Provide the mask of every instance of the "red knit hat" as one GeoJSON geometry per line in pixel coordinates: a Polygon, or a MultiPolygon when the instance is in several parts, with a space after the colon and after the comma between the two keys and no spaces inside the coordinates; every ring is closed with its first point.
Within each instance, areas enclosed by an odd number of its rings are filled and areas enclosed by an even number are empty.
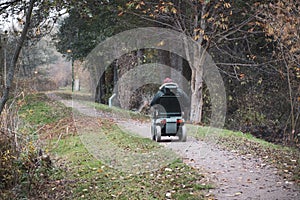
{"type": "Polygon", "coordinates": [[[164,79],[164,83],[169,83],[173,82],[172,79],[167,77],[167,78],[164,79]]]}

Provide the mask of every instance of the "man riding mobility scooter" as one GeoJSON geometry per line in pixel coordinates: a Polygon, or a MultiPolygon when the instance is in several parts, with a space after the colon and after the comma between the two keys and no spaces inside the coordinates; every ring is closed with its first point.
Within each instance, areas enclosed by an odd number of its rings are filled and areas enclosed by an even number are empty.
{"type": "Polygon", "coordinates": [[[152,117],[151,132],[152,140],[159,142],[162,136],[178,136],[180,141],[185,142],[187,138],[185,123],[184,119],[182,115],[182,105],[181,101],[183,100],[183,95],[180,91],[177,84],[172,82],[167,82],[162,85],[159,89],[160,89],[156,94],[153,99],[150,105],[153,109],[152,117]]]}

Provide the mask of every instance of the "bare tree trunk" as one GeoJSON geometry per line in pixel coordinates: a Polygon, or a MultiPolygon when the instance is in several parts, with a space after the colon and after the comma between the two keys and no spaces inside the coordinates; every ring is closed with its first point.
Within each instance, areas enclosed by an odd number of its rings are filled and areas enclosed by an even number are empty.
{"type": "Polygon", "coordinates": [[[291,79],[290,70],[289,64],[285,56],[284,50],[283,49],[282,44],[280,44],[282,55],[283,53],[284,59],[283,58],[286,69],[287,73],[287,81],[289,98],[290,110],[290,130],[287,130],[288,124],[289,122],[287,122],[285,130],[284,130],[286,137],[285,139],[288,140],[285,142],[289,143],[294,142],[296,129],[296,125],[297,117],[295,117],[294,103],[293,98],[293,92],[291,79]]]}
{"type": "Polygon", "coordinates": [[[190,118],[191,122],[196,123],[201,123],[202,115],[203,97],[202,93],[203,85],[203,69],[204,68],[200,67],[195,70],[192,71],[193,77],[194,77],[192,90],[191,101],[191,109],[190,118]]]}
{"type": "Polygon", "coordinates": [[[116,61],[113,66],[113,78],[114,88],[117,84],[118,80],[118,66],[117,61],[116,61]]]}
{"type": "Polygon", "coordinates": [[[12,59],[9,65],[8,73],[6,81],[6,86],[5,86],[3,94],[0,100],[0,114],[1,114],[7,101],[9,97],[9,93],[13,82],[15,71],[16,66],[22,47],[26,38],[26,37],[29,27],[31,19],[32,11],[36,0],[30,0],[28,10],[26,16],[26,21],[19,40],[12,59]]]}
{"type": "MultiPolygon", "coordinates": [[[[197,41],[198,45],[199,43],[199,48],[195,49],[192,50],[192,51],[186,48],[186,54],[192,71],[191,84],[191,92],[192,90],[191,99],[191,104],[190,121],[193,123],[197,124],[201,123],[202,116],[203,98],[203,73],[204,75],[203,66],[205,59],[205,51],[201,51],[201,46],[203,39],[203,35],[200,35],[197,41]]],[[[203,17],[206,11],[206,4],[203,4],[201,12],[200,10],[199,12],[195,6],[194,15],[195,13],[194,21],[194,27],[198,27],[199,23],[200,22],[200,26],[202,30],[206,30],[206,24],[204,19],[202,17],[199,22],[199,19],[198,17],[200,12],[203,17]]]]}
{"type": "Polygon", "coordinates": [[[99,103],[103,103],[104,104],[105,102],[103,98],[106,94],[105,87],[105,74],[104,72],[99,80],[98,84],[96,89],[95,102],[99,103]]]}
{"type": "Polygon", "coordinates": [[[4,84],[6,76],[5,67],[5,52],[4,54],[6,46],[5,43],[4,39],[3,39],[0,34],[0,42],[1,40],[0,47],[0,66],[4,66],[2,67],[0,67],[1,71],[0,69],[0,95],[2,95],[2,93],[5,83],[4,84]]]}

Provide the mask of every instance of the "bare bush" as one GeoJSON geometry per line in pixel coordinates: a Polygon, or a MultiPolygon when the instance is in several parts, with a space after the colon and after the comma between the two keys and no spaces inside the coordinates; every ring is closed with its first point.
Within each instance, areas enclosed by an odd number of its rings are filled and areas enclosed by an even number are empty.
{"type": "Polygon", "coordinates": [[[51,162],[49,157],[46,157],[38,147],[37,143],[33,138],[30,132],[20,128],[19,127],[20,122],[18,114],[18,108],[20,108],[24,102],[23,95],[21,92],[17,97],[13,98],[5,107],[0,117],[1,126],[0,127],[0,187],[1,191],[0,195],[0,199],[17,199],[34,195],[33,192],[37,191],[32,189],[43,183],[40,181],[45,177],[50,168],[51,162]]]}

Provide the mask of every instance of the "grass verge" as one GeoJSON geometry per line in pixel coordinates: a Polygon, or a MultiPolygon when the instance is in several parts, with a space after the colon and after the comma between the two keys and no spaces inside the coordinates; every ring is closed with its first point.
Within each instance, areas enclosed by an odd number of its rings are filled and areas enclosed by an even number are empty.
{"type": "Polygon", "coordinates": [[[113,121],[102,119],[98,119],[100,123],[99,125],[101,126],[101,131],[111,143],[120,148],[128,151],[132,151],[142,153],[151,151],[155,151],[163,148],[162,146],[155,142],[154,142],[147,138],[143,138],[133,134],[131,134],[127,132],[122,131],[113,121]]]}
{"type": "MultiPolygon", "coordinates": [[[[232,151],[236,152],[243,155],[252,155],[261,158],[266,162],[271,164],[279,169],[279,174],[283,176],[287,180],[294,181],[300,185],[300,154],[299,149],[296,149],[288,147],[284,147],[280,145],[276,145],[257,138],[251,135],[251,134],[227,130],[221,129],[216,129],[208,127],[204,127],[189,125],[188,128],[188,134],[204,141],[215,144],[220,148],[223,148],[232,151]]],[[[113,113],[119,116],[128,117],[135,119],[149,120],[149,118],[139,114],[139,113],[125,111],[117,108],[110,108],[106,105],[91,103],[87,103],[97,109],[103,110],[107,112],[113,113]]]]}
{"type": "Polygon", "coordinates": [[[78,136],[74,136],[65,138],[59,142],[58,146],[52,151],[60,157],[60,161],[67,168],[54,176],[63,177],[65,178],[59,182],[69,183],[66,188],[69,192],[70,198],[75,199],[165,199],[169,197],[173,199],[206,199],[205,195],[212,186],[206,182],[203,176],[196,170],[186,165],[179,160],[177,160],[162,168],[154,171],[140,173],[130,174],[111,168],[96,159],[88,152],[78,136]]]}
{"type": "Polygon", "coordinates": [[[37,93],[35,94],[27,95],[22,102],[21,107],[19,111],[19,115],[22,119],[25,122],[35,126],[39,126],[47,124],[54,123],[67,116],[70,115],[71,111],[69,108],[67,108],[62,104],[56,101],[52,101],[43,93],[37,93]]]}
{"type": "Polygon", "coordinates": [[[112,120],[98,119],[85,116],[76,119],[76,127],[84,127],[86,132],[78,136],[69,119],[72,112],[61,104],[50,100],[43,94],[36,94],[25,98],[26,102],[22,107],[20,113],[23,119],[33,127],[29,132],[38,133],[43,144],[43,152],[49,152],[51,160],[46,162],[51,165],[46,174],[44,171],[42,177],[38,177],[39,181],[43,183],[31,189],[37,191],[30,194],[23,196],[29,199],[198,199],[210,199],[209,189],[213,187],[199,172],[199,171],[188,166],[180,160],[175,160],[155,170],[151,170],[132,173],[128,173],[109,166],[100,159],[96,159],[87,148],[82,139],[83,135],[95,134],[99,129],[108,141],[128,153],[143,153],[162,149],[162,147],[149,139],[140,138],[120,130],[112,120]]]}
{"type": "Polygon", "coordinates": [[[82,104],[92,107],[93,107],[98,110],[109,113],[112,115],[116,115],[120,118],[128,118],[136,120],[145,121],[149,120],[151,118],[150,117],[145,115],[138,112],[130,111],[118,108],[119,107],[109,107],[108,105],[96,103],[95,104],[94,99],[93,99],[89,96],[87,94],[81,95],[81,93],[73,93],[69,91],[56,91],[55,94],[56,95],[63,99],[67,99],[69,100],[74,99],[72,100],[78,101],[82,104]]]}
{"type": "Polygon", "coordinates": [[[236,152],[242,155],[252,155],[261,158],[266,162],[273,165],[279,170],[279,174],[284,178],[289,181],[293,181],[300,185],[300,153],[299,149],[277,145],[255,137],[248,133],[244,133],[240,132],[221,129],[212,128],[208,127],[202,127],[189,125],[188,127],[190,136],[191,135],[194,137],[216,145],[221,148],[236,152]]]}

